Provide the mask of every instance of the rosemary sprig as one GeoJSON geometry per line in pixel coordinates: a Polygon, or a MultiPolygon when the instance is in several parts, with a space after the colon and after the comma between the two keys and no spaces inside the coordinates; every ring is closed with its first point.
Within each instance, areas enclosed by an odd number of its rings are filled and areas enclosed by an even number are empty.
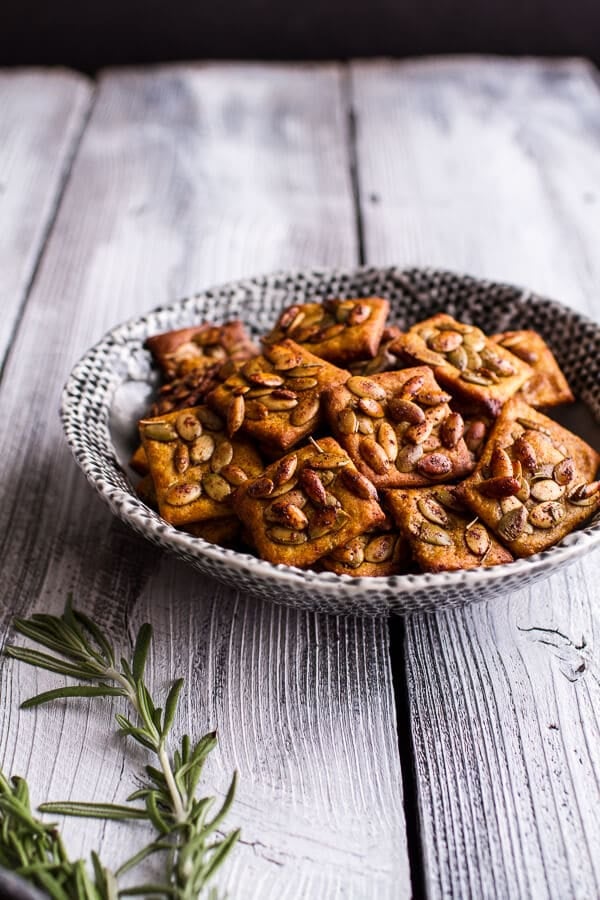
{"type": "Polygon", "coordinates": [[[145,683],[144,674],[152,637],[151,627],[145,623],[139,630],[131,662],[117,656],[105,634],[91,619],[72,607],[70,597],[62,617],[38,613],[27,619],[15,619],[16,630],[52,653],[14,646],[7,647],[6,654],[28,664],[85,681],[38,694],[21,704],[25,709],[63,698],[125,697],[133,713],[116,715],[119,730],[155,755],[158,766],[145,766],[145,782],[126,801],[134,805],[65,802],[43,804],[39,810],[55,814],[113,819],[147,819],[158,835],[112,874],[103,868],[97,856],[93,857],[95,884],[87,877],[83,862],[69,863],[56,831],[32,817],[25,784],[19,779],[11,785],[4,778],[0,785],[0,863],[22,874],[49,890],[38,868],[30,869],[38,857],[18,854],[2,859],[11,841],[12,827],[1,819],[6,805],[11,805],[11,816],[22,821],[27,845],[45,854],[43,863],[64,880],[70,867],[89,882],[88,893],[50,893],[61,900],[79,899],[104,900],[131,895],[196,900],[238,840],[239,829],[220,837],[218,830],[233,801],[236,785],[235,773],[221,808],[211,815],[214,798],[196,798],[196,789],[207,757],[217,744],[216,733],[208,733],[193,746],[188,735],[184,735],[178,748],[170,752],[168,738],[176,713],[183,680],[179,679],[171,686],[162,709],[156,706],[145,683]],[[117,889],[116,879],[154,853],[166,853],[166,882],[117,889]],[[44,832],[46,844],[39,843],[44,832]]]}

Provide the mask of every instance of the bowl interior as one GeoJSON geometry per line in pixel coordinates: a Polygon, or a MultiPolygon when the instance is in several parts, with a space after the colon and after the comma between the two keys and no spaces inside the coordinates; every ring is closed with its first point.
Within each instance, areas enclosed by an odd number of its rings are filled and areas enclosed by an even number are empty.
{"type": "Polygon", "coordinates": [[[550,344],[577,397],[576,404],[553,411],[550,415],[600,449],[600,327],[567,308],[519,288],[431,270],[360,269],[349,272],[293,272],[233,283],[164,307],[117,327],[85,355],[73,372],[64,391],[62,415],[68,442],[91,483],[118,516],[159,546],[171,550],[207,574],[271,600],[311,609],[368,614],[438,609],[505,593],[545,576],[590,549],[600,538],[600,517],[550,550],[505,566],[461,572],[373,579],[306,572],[298,569],[272,565],[251,556],[220,548],[175,530],[137,499],[126,463],[136,443],[136,420],[145,414],[158,378],[143,344],[148,335],[208,320],[219,322],[239,317],[256,338],[270,328],[284,305],[332,297],[384,296],[391,302],[390,320],[402,328],[442,310],[489,332],[528,328],[536,329],[550,344]]]}

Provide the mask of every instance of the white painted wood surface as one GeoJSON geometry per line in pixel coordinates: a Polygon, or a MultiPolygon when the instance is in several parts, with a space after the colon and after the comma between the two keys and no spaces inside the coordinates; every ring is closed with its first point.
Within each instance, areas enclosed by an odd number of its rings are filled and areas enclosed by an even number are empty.
{"type": "MultiPolygon", "coordinates": [[[[600,697],[598,583],[600,554],[596,553],[547,582],[493,603],[433,617],[413,617],[407,623],[406,660],[426,884],[430,897],[591,898],[600,895],[600,697]]],[[[482,60],[443,60],[401,64],[357,64],[352,67],[352,100],[357,120],[357,154],[367,260],[374,263],[431,264],[525,284],[599,318],[600,314],[600,96],[596,74],[585,63],[482,60]]]]}
{"type": "MultiPolygon", "coordinates": [[[[240,771],[240,789],[228,824],[242,826],[243,838],[221,882],[232,898],[316,898],[407,897],[410,890],[386,623],[320,617],[246,601],[168,559],[116,522],[94,496],[76,469],[63,442],[56,413],[61,385],[77,356],[110,326],[129,316],[220,280],[285,266],[352,264],[357,254],[342,78],[337,67],[195,66],[105,73],[0,386],[3,429],[0,452],[7,474],[0,514],[4,587],[0,613],[4,633],[13,614],[60,608],[68,591],[117,636],[150,619],[157,633],[150,678],[157,689],[179,673],[188,676],[182,727],[196,735],[217,725],[221,743],[207,770],[207,784],[222,794],[234,766],[240,771]]],[[[122,799],[132,787],[121,739],[110,737],[112,711],[109,704],[56,706],[37,713],[18,711],[19,702],[57,679],[3,661],[1,674],[0,741],[2,767],[30,779],[34,798],[122,799]]],[[[116,864],[140,844],[134,829],[79,820],[65,827],[73,854],[96,847],[107,862],[116,864]]]]}
{"type": "Polygon", "coordinates": [[[0,72],[0,367],[3,362],[49,229],[52,223],[61,194],[62,182],[67,175],[91,99],[92,86],[84,77],[68,71],[17,70],[0,72]]]}

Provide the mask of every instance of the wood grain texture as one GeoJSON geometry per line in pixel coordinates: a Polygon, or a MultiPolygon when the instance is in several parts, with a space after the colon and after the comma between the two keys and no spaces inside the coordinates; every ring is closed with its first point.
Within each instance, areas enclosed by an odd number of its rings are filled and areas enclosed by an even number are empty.
{"type": "MultiPolygon", "coordinates": [[[[548,581],[496,602],[442,615],[412,618],[407,622],[406,661],[426,882],[430,897],[595,897],[600,893],[600,701],[599,658],[600,618],[595,595],[600,554],[596,553],[548,581]]],[[[597,239],[600,229],[600,95],[593,72],[585,63],[481,60],[442,60],[403,64],[354,64],[351,94],[357,121],[357,151],[368,262],[432,264],[529,285],[598,318],[600,278],[597,239]]]]}
{"type": "MultiPolygon", "coordinates": [[[[150,677],[156,690],[181,673],[188,677],[181,726],[196,735],[218,726],[221,742],[210,763],[206,781],[222,794],[234,766],[241,772],[239,795],[228,824],[241,824],[244,836],[223,880],[232,898],[404,897],[410,893],[386,624],[316,616],[248,601],[163,556],[115,521],[93,495],[68,455],[56,416],[60,388],[75,358],[110,326],[131,315],[223,279],[285,266],[351,263],[357,258],[342,82],[336,67],[198,66],[107,73],[101,78],[94,108],[0,388],[1,417],[14,425],[0,437],[7,475],[0,513],[4,586],[1,613],[4,632],[12,614],[60,608],[68,590],[118,638],[149,619],[157,632],[150,677]],[[42,349],[43,365],[31,365],[42,349]]],[[[18,711],[18,702],[56,679],[4,661],[1,675],[0,740],[3,767],[30,778],[35,798],[124,799],[132,784],[121,740],[109,736],[112,711],[108,704],[57,706],[39,713],[18,711]]],[[[115,864],[140,844],[134,829],[82,821],[65,826],[73,854],[97,847],[105,861],[115,864]]]]}
{"type": "Polygon", "coordinates": [[[0,367],[6,354],[38,260],[62,193],[62,186],[91,101],[92,86],[84,77],[71,72],[56,70],[17,70],[13,72],[0,71],[0,310],[0,367]]]}

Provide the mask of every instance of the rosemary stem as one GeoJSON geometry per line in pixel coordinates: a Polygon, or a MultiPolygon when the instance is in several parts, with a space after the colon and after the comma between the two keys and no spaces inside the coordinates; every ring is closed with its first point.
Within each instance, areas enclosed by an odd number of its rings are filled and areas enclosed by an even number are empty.
{"type": "Polygon", "coordinates": [[[187,814],[185,810],[180,792],[176,784],[168,756],[163,742],[161,741],[157,749],[157,754],[169,791],[172,800],[176,823],[182,826],[187,820],[187,814]]]}

